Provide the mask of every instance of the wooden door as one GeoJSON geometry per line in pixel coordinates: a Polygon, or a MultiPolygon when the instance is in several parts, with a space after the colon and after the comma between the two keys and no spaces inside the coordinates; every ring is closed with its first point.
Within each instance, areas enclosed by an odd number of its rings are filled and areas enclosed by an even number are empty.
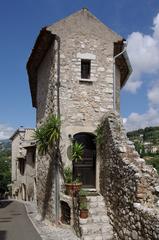
{"type": "Polygon", "coordinates": [[[78,178],[77,177],[82,181],[83,185],[83,187],[94,188],[95,188],[96,170],[96,150],[95,137],[93,134],[85,133],[79,133],[75,135],[74,136],[74,141],[76,141],[79,143],[83,144],[84,148],[84,150],[83,159],[80,161],[76,163],[73,163],[73,168],[74,178],[78,178]]]}

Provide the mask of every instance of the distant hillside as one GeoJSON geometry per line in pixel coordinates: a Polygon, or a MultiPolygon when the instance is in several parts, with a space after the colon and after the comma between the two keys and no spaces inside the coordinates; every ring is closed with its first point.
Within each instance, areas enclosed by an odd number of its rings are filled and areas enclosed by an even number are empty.
{"type": "Polygon", "coordinates": [[[11,141],[8,139],[4,139],[6,140],[0,140],[0,151],[3,150],[7,150],[5,149],[10,150],[11,150],[11,141]]]}
{"type": "Polygon", "coordinates": [[[11,142],[8,140],[0,140],[0,197],[4,192],[8,191],[8,184],[12,183],[11,182],[11,142]]]}
{"type": "Polygon", "coordinates": [[[141,129],[134,131],[128,132],[127,134],[128,138],[132,141],[139,141],[146,142],[150,142],[154,145],[155,145],[159,144],[159,127],[146,127],[145,129],[141,129]]]}
{"type": "Polygon", "coordinates": [[[154,167],[155,167],[159,175],[159,127],[146,127],[145,129],[141,129],[127,133],[128,138],[132,141],[133,141],[136,149],[142,158],[143,157],[146,161],[146,163],[151,165],[154,167]]]}

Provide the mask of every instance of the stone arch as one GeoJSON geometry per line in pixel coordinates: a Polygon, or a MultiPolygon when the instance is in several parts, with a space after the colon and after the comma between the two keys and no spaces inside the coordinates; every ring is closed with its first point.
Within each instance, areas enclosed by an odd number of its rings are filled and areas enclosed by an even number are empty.
{"type": "Polygon", "coordinates": [[[70,226],[71,222],[71,209],[69,205],[66,201],[60,201],[61,207],[61,222],[65,224],[69,224],[70,226]]]}

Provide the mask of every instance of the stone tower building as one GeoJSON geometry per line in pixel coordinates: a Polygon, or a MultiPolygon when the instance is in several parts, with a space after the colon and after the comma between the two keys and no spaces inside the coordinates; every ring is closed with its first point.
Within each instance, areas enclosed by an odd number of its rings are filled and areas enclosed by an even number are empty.
{"type": "MultiPolygon", "coordinates": [[[[125,49],[125,40],[102,23],[86,9],[82,10],[54,24],[42,29],[37,39],[27,64],[27,68],[32,99],[32,105],[36,108],[37,118],[37,127],[43,122],[50,113],[60,113],[62,123],[61,128],[61,139],[62,159],[65,165],[70,164],[69,155],[70,137],[84,144],[85,148],[84,156],[80,166],[76,166],[80,172],[82,181],[86,188],[100,191],[99,181],[100,175],[99,161],[96,154],[95,137],[95,131],[103,115],[108,111],[113,109],[119,111],[120,107],[120,90],[124,85],[128,78],[131,72],[131,67],[125,49]]],[[[37,164],[37,192],[38,208],[41,214],[48,217],[49,219],[54,220],[54,207],[55,195],[53,187],[49,195],[49,187],[51,176],[48,157],[38,157],[37,164]]]]}

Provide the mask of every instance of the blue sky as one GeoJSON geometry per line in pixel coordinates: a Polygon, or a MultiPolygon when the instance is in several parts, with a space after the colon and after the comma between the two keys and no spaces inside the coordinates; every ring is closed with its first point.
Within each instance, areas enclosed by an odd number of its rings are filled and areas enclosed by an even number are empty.
{"type": "Polygon", "coordinates": [[[132,61],[134,72],[129,84],[125,86],[121,93],[121,113],[127,129],[142,127],[149,125],[159,125],[159,98],[157,92],[159,88],[159,17],[157,18],[159,11],[159,0],[91,0],[41,0],[1,0],[0,13],[0,27],[1,31],[0,36],[0,77],[1,81],[0,94],[0,139],[9,137],[12,132],[21,125],[25,127],[35,127],[35,111],[32,107],[27,75],[26,70],[26,63],[34,43],[39,32],[42,27],[55,22],[79,10],[83,7],[87,7],[91,12],[105,24],[128,40],[128,52],[132,61]]]}

